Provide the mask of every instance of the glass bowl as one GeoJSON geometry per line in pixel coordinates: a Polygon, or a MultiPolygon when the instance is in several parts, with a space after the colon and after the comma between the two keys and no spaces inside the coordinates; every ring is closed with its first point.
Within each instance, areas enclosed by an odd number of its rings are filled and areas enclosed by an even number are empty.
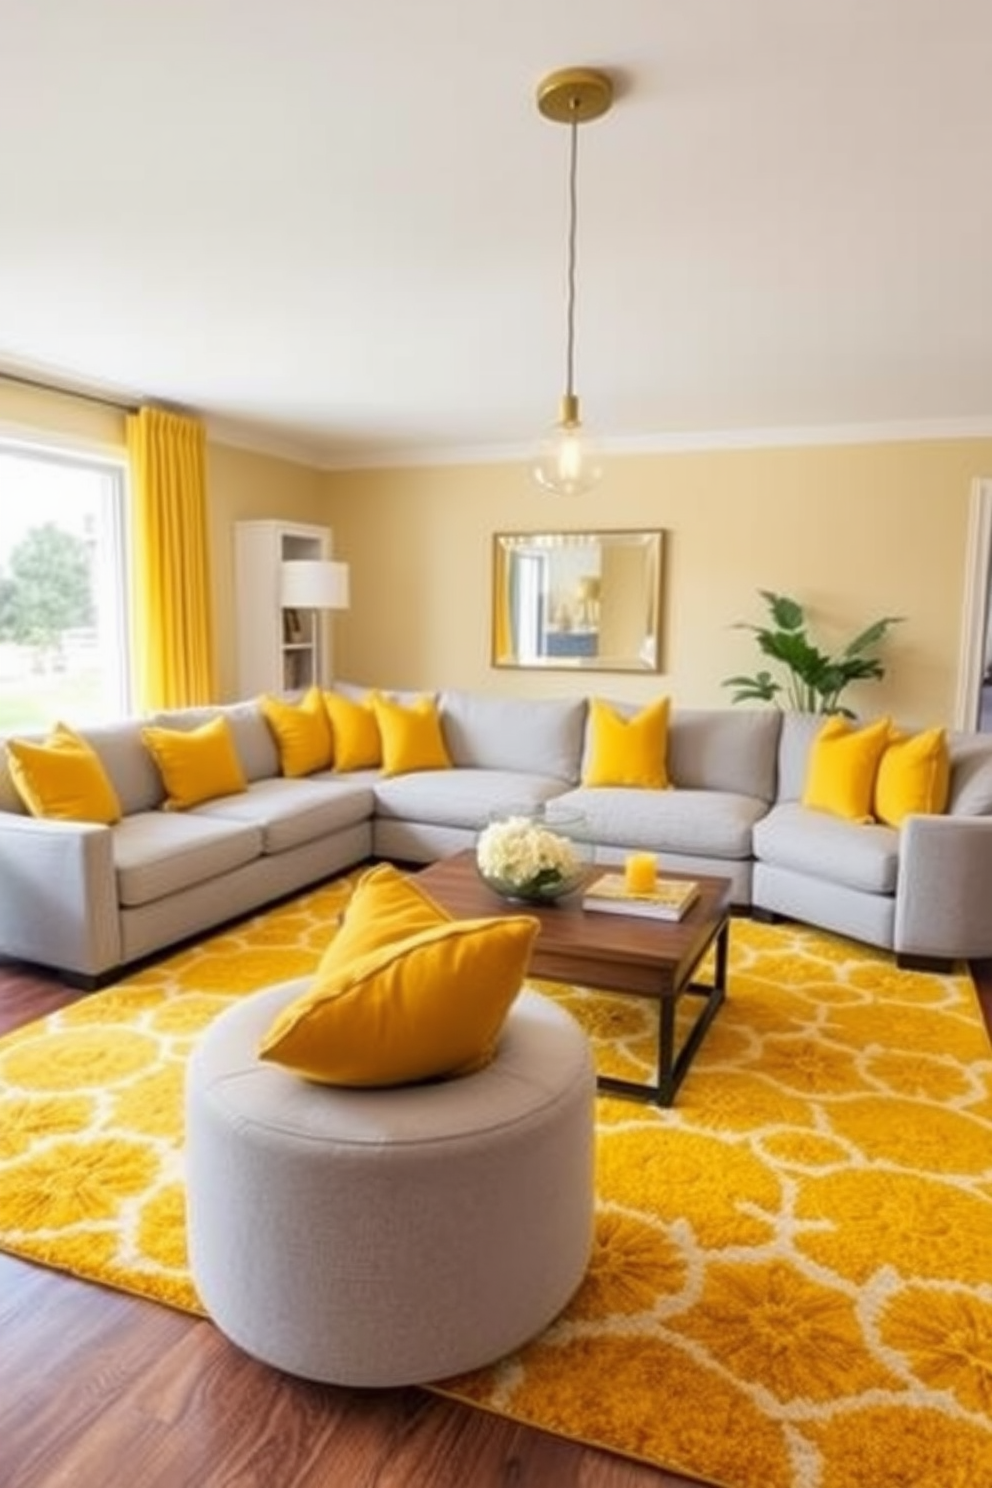
{"type": "Polygon", "coordinates": [[[542,808],[511,808],[492,814],[476,842],[476,867],[482,880],[495,892],[510,902],[539,905],[552,903],[576,891],[583,881],[591,855],[584,816],[579,812],[556,811],[550,806],[542,808]]]}

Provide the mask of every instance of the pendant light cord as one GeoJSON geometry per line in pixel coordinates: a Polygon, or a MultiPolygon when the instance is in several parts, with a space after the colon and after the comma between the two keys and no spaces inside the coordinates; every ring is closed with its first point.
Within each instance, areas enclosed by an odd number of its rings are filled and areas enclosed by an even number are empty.
{"type": "Polygon", "coordinates": [[[567,244],[567,325],[566,348],[566,394],[570,399],[574,394],[574,339],[577,224],[577,156],[578,122],[573,116],[570,125],[570,157],[568,186],[569,224],[567,244]]]}
{"type": "Polygon", "coordinates": [[[536,93],[540,115],[558,125],[568,125],[570,134],[567,176],[567,218],[565,295],[566,307],[565,389],[560,401],[558,418],[545,439],[531,470],[538,485],[554,494],[571,497],[591,489],[601,477],[602,469],[582,424],[578,397],[575,390],[578,210],[578,126],[607,113],[613,101],[613,84],[609,74],[590,68],[574,67],[560,69],[541,79],[536,93]]]}

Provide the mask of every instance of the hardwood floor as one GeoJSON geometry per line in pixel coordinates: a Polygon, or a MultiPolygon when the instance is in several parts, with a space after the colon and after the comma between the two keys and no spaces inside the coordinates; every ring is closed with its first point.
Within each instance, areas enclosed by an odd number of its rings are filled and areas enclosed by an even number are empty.
{"type": "MultiPolygon", "coordinates": [[[[262,1488],[613,1488],[691,1488],[689,1480],[525,1428],[413,1388],[374,1392],[319,1386],[280,1374],[242,1354],[207,1322],[0,1254],[0,1483],[16,1488],[262,1488]]],[[[7,1032],[81,996],[46,977],[0,963],[0,1033],[7,1032]]],[[[992,1028],[992,965],[992,960],[973,967],[987,1024],[992,1028]]]]}

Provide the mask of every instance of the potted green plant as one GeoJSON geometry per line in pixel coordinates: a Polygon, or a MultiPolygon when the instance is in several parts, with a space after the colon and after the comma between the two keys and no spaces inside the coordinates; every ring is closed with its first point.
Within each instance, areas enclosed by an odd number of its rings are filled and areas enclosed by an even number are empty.
{"type": "Polygon", "coordinates": [[[840,700],[843,693],[853,682],[882,679],[885,669],[877,656],[870,654],[883,640],[890,628],[905,617],[885,616],[864,629],[835,656],[827,655],[812,642],[807,631],[807,619],[803,606],[793,599],[764,589],[758,591],[770,611],[770,623],[763,626],[739,621],[735,627],[753,631],[761,652],[785,670],[785,680],[777,680],[769,670],[760,670],[752,676],[739,675],[725,679],[721,685],[736,688],[732,702],[766,702],[798,711],[855,716],[840,700]]]}

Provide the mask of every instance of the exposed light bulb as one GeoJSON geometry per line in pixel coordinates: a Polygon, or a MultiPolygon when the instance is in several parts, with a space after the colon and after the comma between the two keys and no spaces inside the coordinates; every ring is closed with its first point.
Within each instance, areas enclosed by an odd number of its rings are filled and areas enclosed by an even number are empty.
{"type": "Polygon", "coordinates": [[[532,468],[534,477],[538,484],[550,493],[565,496],[579,495],[593,488],[602,479],[603,469],[595,444],[579,418],[578,398],[567,394],[562,401],[561,417],[543,440],[532,468]]]}

